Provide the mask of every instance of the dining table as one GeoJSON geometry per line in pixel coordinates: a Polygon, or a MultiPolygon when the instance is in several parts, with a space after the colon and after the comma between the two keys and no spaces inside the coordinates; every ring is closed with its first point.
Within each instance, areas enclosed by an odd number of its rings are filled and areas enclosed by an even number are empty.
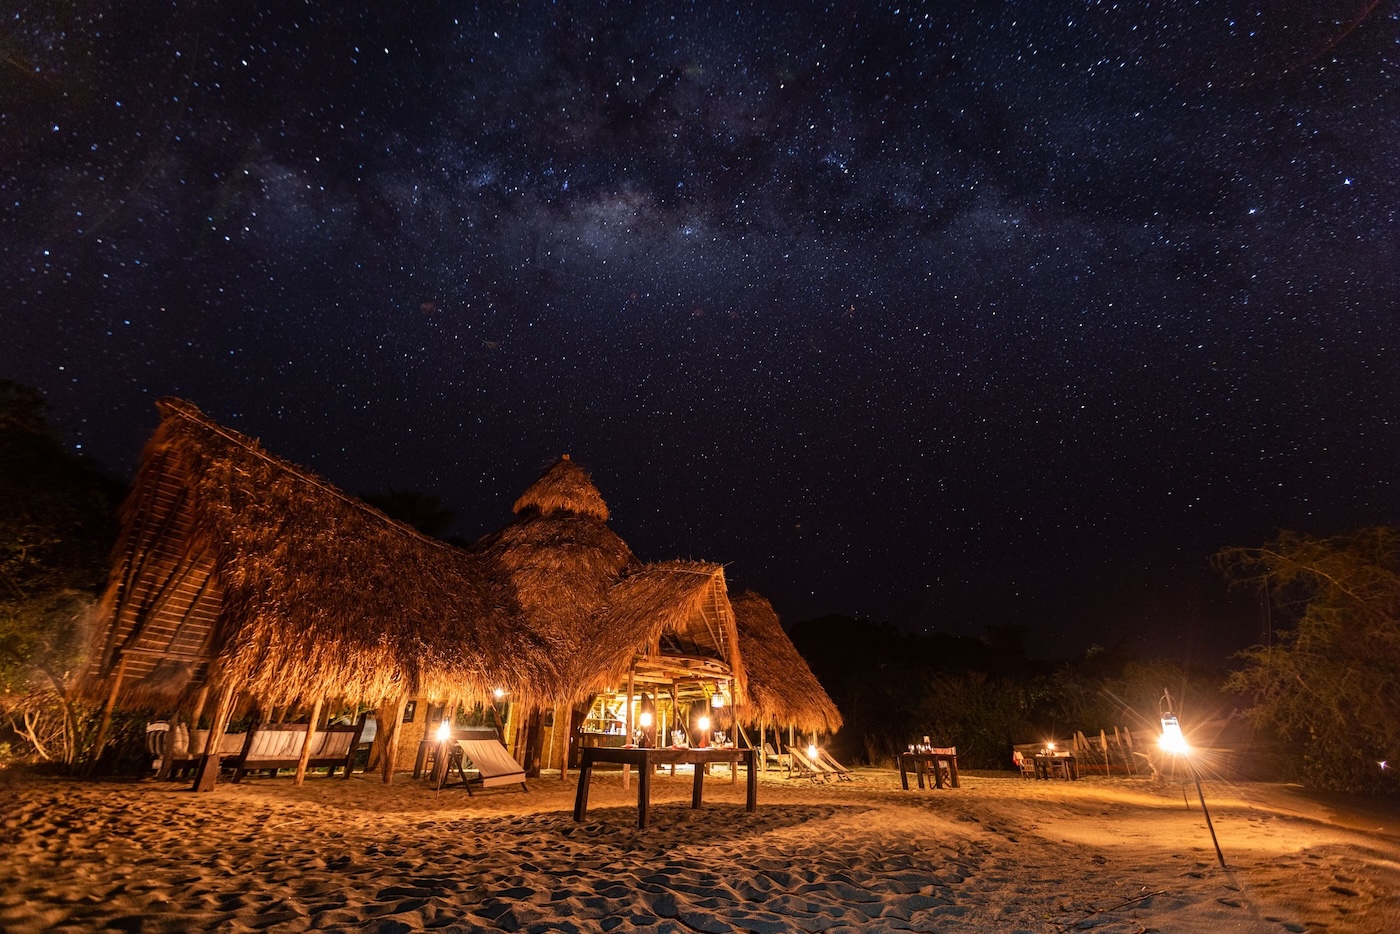
{"type": "Polygon", "coordinates": [[[638,771],[637,794],[637,825],[640,830],[648,827],[652,778],[658,766],[688,764],[694,766],[691,808],[701,808],[703,794],[703,780],[710,764],[726,762],[736,769],[741,762],[747,768],[746,811],[755,812],[757,796],[757,750],[750,748],[720,747],[625,747],[586,747],[582,748],[574,812],[574,821],[584,821],[588,805],[590,783],[594,766],[600,763],[611,763],[635,767],[638,771]]]}
{"type": "Polygon", "coordinates": [[[951,788],[960,788],[956,753],[941,751],[918,751],[900,752],[897,756],[903,790],[909,790],[908,771],[912,770],[915,774],[919,788],[925,788],[925,773],[929,774],[928,787],[942,789],[944,782],[945,766],[951,788]]]}

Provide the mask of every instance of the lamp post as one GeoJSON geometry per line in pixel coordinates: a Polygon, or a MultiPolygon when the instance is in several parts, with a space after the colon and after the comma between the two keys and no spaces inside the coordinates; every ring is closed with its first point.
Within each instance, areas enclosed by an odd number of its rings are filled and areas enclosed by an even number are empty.
{"type": "Polygon", "coordinates": [[[1194,781],[1205,818],[1221,868],[1227,868],[1204,796],[1199,775],[1190,757],[1191,750],[1181,730],[1178,719],[1172,711],[1173,703],[1170,694],[1164,688],[1164,694],[1159,704],[1162,732],[1159,742],[1160,747],[1174,757],[1180,757],[1185,763],[1194,781]]]}

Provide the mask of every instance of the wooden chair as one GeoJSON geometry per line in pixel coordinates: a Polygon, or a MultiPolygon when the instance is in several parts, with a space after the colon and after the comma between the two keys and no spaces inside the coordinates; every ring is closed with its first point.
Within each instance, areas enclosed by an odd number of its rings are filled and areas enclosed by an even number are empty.
{"type": "MultiPolygon", "coordinates": [[[[779,753],[772,743],[767,743],[764,747],[764,756],[767,763],[775,763],[779,769],[784,769],[790,773],[792,769],[792,761],[791,756],[787,753],[779,753]]],[[[764,766],[771,769],[772,764],[764,766]]]]}
{"type": "Polygon", "coordinates": [[[840,763],[825,750],[818,749],[820,764],[824,766],[840,781],[853,781],[852,771],[840,763]]]}
{"type": "Polygon", "coordinates": [[[789,778],[808,778],[814,782],[828,782],[831,777],[831,771],[820,763],[820,756],[814,761],[796,748],[790,747],[788,753],[793,764],[789,778]]]}
{"type": "Polygon", "coordinates": [[[1034,762],[1025,758],[1019,750],[1013,750],[1013,762],[1018,767],[1020,775],[1023,779],[1035,779],[1036,775],[1034,762]]]}

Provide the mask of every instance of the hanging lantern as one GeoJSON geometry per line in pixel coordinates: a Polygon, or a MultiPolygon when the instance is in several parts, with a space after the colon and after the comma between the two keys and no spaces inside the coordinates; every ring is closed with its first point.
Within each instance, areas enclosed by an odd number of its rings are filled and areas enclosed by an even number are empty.
{"type": "Polygon", "coordinates": [[[1166,752],[1172,755],[1185,755],[1190,752],[1190,748],[1181,730],[1178,719],[1171,709],[1173,705],[1171,695],[1164,691],[1164,695],[1159,703],[1159,711],[1161,715],[1161,721],[1162,733],[1159,739],[1159,745],[1166,752]]]}
{"type": "Polygon", "coordinates": [[[438,742],[445,742],[451,737],[451,723],[449,719],[445,718],[437,726],[436,737],[438,742]]]}

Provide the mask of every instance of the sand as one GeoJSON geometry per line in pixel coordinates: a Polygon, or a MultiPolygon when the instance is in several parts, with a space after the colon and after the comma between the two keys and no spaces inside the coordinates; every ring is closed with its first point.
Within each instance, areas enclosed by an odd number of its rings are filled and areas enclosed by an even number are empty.
{"type": "Polygon", "coordinates": [[[635,786],[624,792],[618,774],[596,774],[586,822],[572,821],[574,781],[546,775],[529,790],[468,797],[460,786],[440,792],[404,776],[387,788],[369,777],[311,778],[299,789],[287,778],[252,778],[199,795],[171,783],[78,781],[0,773],[0,931],[245,931],[250,930],[717,932],[735,931],[1144,932],[1400,932],[1400,828],[1396,809],[1323,799],[1284,785],[1208,783],[1205,789],[1229,868],[1220,869],[1193,790],[1187,810],[1181,788],[1127,778],[1040,782],[997,776],[964,776],[961,789],[901,791],[896,773],[862,769],[853,783],[826,785],[764,777],[755,814],[743,811],[743,786],[712,775],[702,810],[689,809],[690,776],[656,778],[651,828],[635,827],[635,786]]]}

